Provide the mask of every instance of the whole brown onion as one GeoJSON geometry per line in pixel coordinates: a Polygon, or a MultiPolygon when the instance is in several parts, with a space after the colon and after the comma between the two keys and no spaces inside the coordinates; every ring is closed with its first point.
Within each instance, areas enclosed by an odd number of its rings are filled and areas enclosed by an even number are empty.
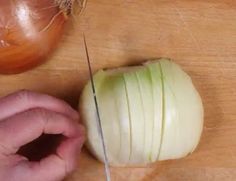
{"type": "Polygon", "coordinates": [[[55,48],[62,35],[67,19],[73,8],[74,0],[0,0],[0,73],[4,74],[19,73],[29,69],[43,62],[47,57],[55,48]]]}

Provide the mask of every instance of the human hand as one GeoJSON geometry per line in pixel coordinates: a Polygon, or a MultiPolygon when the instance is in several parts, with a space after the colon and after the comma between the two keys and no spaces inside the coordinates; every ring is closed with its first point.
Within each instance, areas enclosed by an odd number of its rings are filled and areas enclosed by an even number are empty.
{"type": "Polygon", "coordinates": [[[22,91],[0,99],[0,180],[9,181],[58,181],[62,179],[75,168],[76,160],[76,156],[80,150],[84,142],[84,127],[76,122],[79,118],[78,113],[72,109],[69,105],[62,101],[47,95],[40,94],[27,91],[22,91]],[[42,159],[38,162],[32,162],[22,155],[17,154],[18,150],[24,145],[40,137],[43,134],[62,134],[65,138],[56,150],[56,153],[50,155],[42,159]]]}

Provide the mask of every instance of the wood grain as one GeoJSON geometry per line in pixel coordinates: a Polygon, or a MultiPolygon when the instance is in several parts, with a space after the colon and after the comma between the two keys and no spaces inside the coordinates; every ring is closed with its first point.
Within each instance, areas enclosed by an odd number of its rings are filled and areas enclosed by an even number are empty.
{"type": "MultiPolygon", "coordinates": [[[[33,70],[23,74],[10,76],[0,76],[0,95],[3,96],[11,92],[21,89],[28,89],[47,93],[64,99],[76,107],[80,91],[89,77],[87,67],[85,53],[82,41],[82,33],[85,32],[94,71],[103,68],[139,63],[150,58],[161,57],[170,57],[178,63],[190,74],[202,97],[205,109],[205,124],[201,141],[196,151],[191,155],[183,159],[159,162],[147,168],[112,168],[112,175],[113,181],[127,180],[132,181],[203,181],[220,181],[224,180],[231,181],[236,180],[236,2],[232,0],[178,0],[174,1],[168,0],[148,0],[144,1],[134,0],[89,0],[83,16],[79,19],[75,19],[71,28],[64,36],[58,50],[47,63],[33,70]]],[[[65,181],[91,181],[104,180],[103,165],[97,162],[85,149],[79,159],[79,168],[65,181]]]]}

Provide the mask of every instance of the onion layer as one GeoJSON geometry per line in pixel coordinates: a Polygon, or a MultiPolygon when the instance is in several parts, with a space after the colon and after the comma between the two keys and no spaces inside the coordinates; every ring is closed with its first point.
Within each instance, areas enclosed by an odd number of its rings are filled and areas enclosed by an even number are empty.
{"type": "MultiPolygon", "coordinates": [[[[157,61],[148,62],[140,66],[121,68],[110,70],[100,70],[94,75],[94,79],[99,108],[108,156],[109,164],[115,166],[128,166],[145,165],[160,160],[174,159],[184,157],[193,151],[199,142],[202,131],[203,123],[203,107],[201,99],[192,82],[190,77],[175,63],[167,59],[160,59],[157,61]]],[[[103,153],[100,138],[97,127],[97,116],[90,82],[85,86],[80,99],[79,109],[83,121],[88,131],[88,140],[87,145],[91,152],[101,161],[103,161],[103,153]]]]}
{"type": "Polygon", "coordinates": [[[55,48],[63,32],[64,27],[67,19],[67,14],[69,14],[73,4],[73,0],[28,0],[6,1],[2,0],[0,3],[1,10],[0,13],[0,73],[6,73],[4,74],[15,73],[19,73],[23,71],[27,70],[39,64],[45,60],[48,56],[55,48]]]}

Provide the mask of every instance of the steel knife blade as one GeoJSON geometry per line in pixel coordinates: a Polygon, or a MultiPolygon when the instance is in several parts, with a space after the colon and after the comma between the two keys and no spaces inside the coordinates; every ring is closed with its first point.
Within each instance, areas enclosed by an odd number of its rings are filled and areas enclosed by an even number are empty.
{"type": "Polygon", "coordinates": [[[89,54],[85,34],[83,34],[84,45],[85,47],[87,61],[89,73],[91,84],[92,90],[94,101],[95,106],[96,110],[97,118],[98,132],[99,130],[100,138],[101,142],[104,156],[105,170],[106,181],[111,181],[110,171],[108,159],[106,145],[105,146],[104,133],[102,127],[100,115],[99,111],[99,107],[96,94],[95,84],[93,79],[92,70],[89,54]]]}

